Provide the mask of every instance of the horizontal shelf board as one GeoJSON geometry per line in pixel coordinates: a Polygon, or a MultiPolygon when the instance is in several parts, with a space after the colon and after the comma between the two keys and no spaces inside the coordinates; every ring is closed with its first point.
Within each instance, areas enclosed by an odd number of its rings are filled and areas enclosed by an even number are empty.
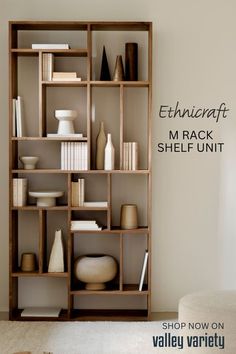
{"type": "Polygon", "coordinates": [[[71,234],[86,233],[92,233],[111,234],[138,234],[136,233],[144,234],[148,234],[149,232],[149,228],[147,227],[140,227],[136,229],[125,230],[118,227],[113,227],[112,229],[94,230],[71,230],[71,234]]]}
{"type": "Polygon", "coordinates": [[[10,21],[13,30],[87,30],[89,25],[92,31],[146,31],[150,30],[151,26],[151,22],[140,22],[124,21],[120,22],[116,21],[87,21],[89,22],[81,21],[23,21],[10,21]]]}
{"type": "Polygon", "coordinates": [[[148,316],[148,311],[146,310],[139,310],[141,309],[131,310],[115,309],[105,310],[87,309],[89,310],[84,309],[84,310],[75,309],[72,311],[71,318],[73,320],[79,320],[83,321],[96,320],[114,320],[118,321],[131,320],[147,320],[148,316]]]}
{"type": "Polygon", "coordinates": [[[87,137],[81,137],[83,138],[75,137],[12,137],[11,139],[14,141],[87,141],[87,137]]]}
{"type": "Polygon", "coordinates": [[[109,207],[73,207],[75,206],[71,207],[71,210],[78,211],[105,211],[109,210],[109,207]]]}
{"type": "Polygon", "coordinates": [[[87,49],[40,49],[22,48],[13,48],[12,50],[11,48],[11,53],[16,53],[17,55],[24,56],[38,56],[40,52],[43,53],[52,53],[56,56],[69,56],[82,57],[86,57],[88,53],[87,49]]]}
{"type": "Polygon", "coordinates": [[[42,81],[42,85],[43,85],[47,87],[86,87],[88,83],[87,81],[42,81]]]}
{"type": "Polygon", "coordinates": [[[19,270],[20,271],[14,272],[10,275],[13,277],[49,277],[64,278],[68,277],[68,273],[67,272],[61,273],[50,273],[44,272],[46,273],[32,272],[23,272],[19,270]]]}
{"type": "Polygon", "coordinates": [[[148,170],[137,170],[133,171],[129,170],[115,170],[111,171],[97,170],[71,170],[51,169],[35,169],[31,170],[19,169],[14,169],[13,168],[12,173],[22,173],[26,174],[30,173],[43,173],[67,173],[65,174],[70,173],[91,174],[149,174],[150,171],[148,170]]]}
{"type": "Polygon", "coordinates": [[[59,317],[21,317],[21,312],[22,314],[23,309],[16,309],[13,311],[12,320],[21,321],[59,321],[67,321],[68,319],[68,312],[66,309],[62,309],[59,315],[59,317]]]}
{"type": "Polygon", "coordinates": [[[39,207],[35,205],[28,205],[26,206],[13,207],[10,209],[15,210],[67,210],[70,208],[67,206],[61,206],[57,205],[59,206],[47,207],[39,207]]]}
{"type": "Polygon", "coordinates": [[[138,289],[138,285],[136,284],[124,284],[123,286],[123,290],[114,289],[110,289],[98,291],[91,291],[83,289],[77,290],[73,290],[69,293],[72,295],[118,295],[125,296],[129,295],[131,296],[133,295],[138,296],[142,296],[149,295],[149,291],[147,290],[139,291],[138,289]]]}
{"type": "Polygon", "coordinates": [[[121,85],[123,85],[125,87],[148,87],[150,83],[149,81],[92,81],[88,82],[90,83],[92,87],[118,87],[121,85]]]}

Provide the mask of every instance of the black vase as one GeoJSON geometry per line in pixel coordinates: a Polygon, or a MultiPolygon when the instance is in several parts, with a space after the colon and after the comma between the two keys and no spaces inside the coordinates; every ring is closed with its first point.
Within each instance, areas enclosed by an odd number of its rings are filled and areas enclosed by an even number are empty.
{"type": "Polygon", "coordinates": [[[125,46],[125,77],[127,81],[137,81],[138,79],[138,44],[136,43],[126,43],[125,46]]]}
{"type": "Polygon", "coordinates": [[[103,81],[110,81],[111,79],[109,68],[106,52],[105,47],[104,45],[103,47],[102,62],[101,67],[100,80],[103,81]]]}

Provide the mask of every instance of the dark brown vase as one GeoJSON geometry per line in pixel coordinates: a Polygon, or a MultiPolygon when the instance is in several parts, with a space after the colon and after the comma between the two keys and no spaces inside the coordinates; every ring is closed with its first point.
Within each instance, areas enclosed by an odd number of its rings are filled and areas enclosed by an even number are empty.
{"type": "Polygon", "coordinates": [[[128,81],[137,81],[138,79],[138,44],[136,43],[126,43],[125,48],[125,79],[128,81]]]}

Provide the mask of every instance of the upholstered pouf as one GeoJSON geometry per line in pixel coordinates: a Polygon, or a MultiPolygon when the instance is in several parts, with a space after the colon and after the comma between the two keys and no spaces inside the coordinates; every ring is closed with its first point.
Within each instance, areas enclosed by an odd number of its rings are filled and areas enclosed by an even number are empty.
{"type": "Polygon", "coordinates": [[[218,353],[231,354],[236,354],[236,291],[232,290],[226,291],[203,292],[187,295],[182,298],[179,303],[179,321],[182,325],[183,329],[182,334],[184,337],[184,348],[183,353],[208,354],[218,353]],[[195,347],[188,345],[190,344],[195,345],[195,347]]]}

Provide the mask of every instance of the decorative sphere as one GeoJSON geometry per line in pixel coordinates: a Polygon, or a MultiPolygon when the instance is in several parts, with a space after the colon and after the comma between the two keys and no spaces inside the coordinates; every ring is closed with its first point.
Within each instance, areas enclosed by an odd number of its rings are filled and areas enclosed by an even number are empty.
{"type": "Polygon", "coordinates": [[[82,256],[76,259],[74,266],[74,273],[76,278],[81,281],[86,283],[85,289],[89,290],[101,290],[105,288],[105,283],[110,281],[114,279],[117,273],[117,262],[112,256],[108,255],[99,255],[95,254],[93,255],[88,255],[82,256]]]}

